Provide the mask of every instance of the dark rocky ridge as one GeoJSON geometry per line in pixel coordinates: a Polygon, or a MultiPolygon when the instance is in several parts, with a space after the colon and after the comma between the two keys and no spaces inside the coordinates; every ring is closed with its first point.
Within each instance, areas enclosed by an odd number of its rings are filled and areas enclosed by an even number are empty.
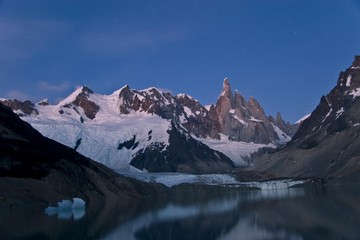
{"type": "Polygon", "coordinates": [[[318,176],[337,177],[354,180],[360,183],[360,153],[359,155],[360,143],[359,137],[360,129],[360,101],[357,94],[360,89],[360,66],[359,68],[360,57],[356,55],[354,63],[344,72],[341,72],[338,79],[337,84],[326,96],[322,96],[319,104],[309,117],[300,126],[292,141],[288,143],[286,147],[273,153],[266,153],[262,155],[254,157],[254,170],[269,171],[278,176],[289,177],[297,176],[308,177],[318,176]]]}
{"type": "Polygon", "coordinates": [[[356,56],[352,66],[348,68],[345,72],[341,72],[338,78],[337,84],[326,96],[322,96],[319,104],[309,117],[303,122],[299,128],[298,132],[293,136],[292,143],[312,132],[318,130],[322,127],[325,126],[334,121],[345,111],[352,105],[355,99],[351,93],[359,91],[356,89],[360,88],[360,68],[358,64],[360,56],[356,56]]]}
{"type": "Polygon", "coordinates": [[[23,102],[15,99],[12,100],[8,100],[0,101],[0,103],[1,103],[10,108],[14,111],[20,111],[18,110],[22,111],[18,113],[19,116],[30,115],[34,114],[35,115],[39,114],[34,105],[31,101],[28,100],[24,101],[23,102]]]}
{"type": "Polygon", "coordinates": [[[171,130],[168,130],[169,134],[169,146],[165,149],[163,145],[155,144],[157,145],[151,145],[142,151],[139,151],[137,155],[133,158],[130,164],[139,169],[146,169],[149,171],[174,172],[197,173],[202,173],[221,172],[235,167],[233,162],[230,159],[220,152],[212,150],[204,144],[192,138],[186,130],[181,130],[180,126],[176,126],[174,122],[172,122],[171,130]]]}

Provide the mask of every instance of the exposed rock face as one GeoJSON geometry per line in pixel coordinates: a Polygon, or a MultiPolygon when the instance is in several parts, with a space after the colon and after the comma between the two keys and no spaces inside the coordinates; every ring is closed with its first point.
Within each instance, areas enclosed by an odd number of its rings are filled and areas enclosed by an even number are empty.
{"type": "Polygon", "coordinates": [[[175,104],[175,99],[170,93],[161,91],[155,88],[150,88],[146,90],[141,91],[131,90],[127,84],[126,86],[122,88],[119,94],[119,109],[121,114],[128,114],[135,111],[144,112],[151,114],[155,114],[160,116],[165,119],[176,120],[181,110],[179,106],[175,104]]]}
{"type": "Polygon", "coordinates": [[[252,96],[248,101],[237,91],[233,94],[227,77],[223,84],[223,89],[216,104],[208,110],[196,100],[189,96],[184,94],[180,94],[174,97],[170,93],[159,91],[156,87],[141,91],[131,90],[128,85],[121,89],[119,96],[119,105],[120,113],[125,114],[129,114],[133,111],[145,112],[158,115],[163,118],[172,120],[186,128],[191,133],[198,137],[210,137],[215,139],[219,138],[220,133],[228,135],[230,140],[260,143],[279,143],[281,142],[272,124],[279,127],[286,135],[292,136],[298,127],[282,121],[280,114],[276,119],[272,121],[273,117],[267,117],[261,105],[252,96]]]}
{"type": "Polygon", "coordinates": [[[44,99],[39,102],[37,104],[41,106],[47,106],[51,104],[49,103],[48,99],[44,99]]]}
{"type": "Polygon", "coordinates": [[[180,118],[180,122],[182,126],[186,128],[190,132],[198,137],[202,137],[204,138],[208,137],[212,138],[217,139],[219,138],[220,126],[218,122],[210,112],[195,99],[187,95],[183,94],[180,94],[175,97],[175,102],[183,108],[184,112],[180,118]]]}
{"type": "Polygon", "coordinates": [[[165,119],[172,120],[178,124],[180,123],[184,127],[190,132],[198,137],[206,137],[219,138],[219,127],[216,121],[214,122],[208,110],[195,99],[185,94],[180,94],[176,96],[172,96],[170,93],[161,91],[155,88],[151,88],[141,91],[132,90],[126,85],[119,93],[119,105],[120,113],[125,114],[129,114],[134,111],[150,113],[151,114],[155,114],[165,119]]]}
{"type": "Polygon", "coordinates": [[[35,115],[39,114],[34,105],[31,101],[28,100],[24,101],[23,102],[15,99],[13,100],[7,100],[1,101],[0,99],[0,103],[1,103],[10,108],[14,111],[18,113],[19,116],[30,115],[34,114],[35,115]]]}
{"type": "MultiPolygon", "coordinates": [[[[97,94],[87,87],[80,88],[56,105],[52,105],[45,101],[32,105],[34,109],[46,114],[33,118],[27,115],[23,118],[30,122],[45,134],[113,168],[127,168],[130,161],[133,166],[151,171],[214,172],[234,167],[227,157],[207,146],[212,146],[216,149],[220,149],[240,165],[247,165],[243,158],[249,153],[232,153],[227,146],[211,142],[209,139],[228,141],[224,136],[230,140],[266,144],[271,143],[280,144],[288,141],[288,132],[286,128],[290,126],[283,122],[280,117],[273,121],[267,116],[259,103],[252,97],[248,101],[236,91],[233,95],[228,79],[225,78],[222,92],[216,104],[207,109],[195,99],[185,94],[179,94],[175,96],[168,92],[155,88],[151,88],[139,91],[132,89],[127,85],[110,95],[103,95],[97,94]],[[156,134],[145,135],[147,131],[151,132],[157,128],[156,134]],[[107,135],[109,129],[116,127],[107,135]],[[142,122],[149,120],[149,124],[142,122]],[[58,126],[55,121],[60,121],[58,126]]],[[[252,151],[250,147],[246,146],[244,151],[252,151]]]]}
{"type": "Polygon", "coordinates": [[[260,143],[276,143],[280,141],[278,134],[274,131],[274,124],[288,135],[292,136],[292,132],[286,128],[291,128],[291,124],[283,122],[279,114],[277,121],[271,117],[267,117],[262,107],[255,98],[250,97],[248,102],[237,90],[233,96],[228,79],[225,79],[223,85],[223,89],[219,98],[215,106],[211,110],[210,115],[214,117],[219,125],[219,132],[229,136],[229,139],[235,141],[240,141],[260,143]]]}
{"type": "Polygon", "coordinates": [[[294,136],[294,135],[298,129],[299,128],[299,124],[290,124],[289,122],[285,122],[282,118],[281,114],[278,111],[277,114],[275,118],[271,116],[269,116],[269,120],[276,126],[278,127],[285,133],[289,136],[294,136]]]}
{"type": "Polygon", "coordinates": [[[352,66],[345,71],[340,73],[337,84],[326,96],[322,96],[319,104],[309,117],[300,126],[298,131],[295,135],[291,142],[293,142],[305,137],[305,136],[318,130],[333,122],[341,116],[353,103],[360,94],[360,71],[359,62],[360,56],[356,56],[352,66]]]}
{"type": "Polygon", "coordinates": [[[360,143],[359,137],[360,129],[360,69],[359,62],[360,57],[356,56],[352,66],[340,74],[337,84],[326,96],[322,96],[319,104],[307,119],[302,122],[298,131],[286,147],[274,153],[268,154],[255,158],[255,169],[260,170],[265,170],[273,172],[280,176],[325,176],[349,178],[360,181],[359,173],[360,169],[359,165],[360,159],[359,155],[360,143]]]}
{"type": "Polygon", "coordinates": [[[96,115],[100,108],[98,105],[89,99],[90,94],[91,94],[95,93],[90,89],[88,87],[84,86],[81,91],[77,96],[75,100],[71,103],[69,103],[63,106],[63,107],[70,108],[75,106],[76,107],[81,107],[83,110],[85,115],[90,119],[94,119],[96,115]]]}
{"type": "Polygon", "coordinates": [[[193,139],[187,132],[183,130],[173,122],[170,130],[168,130],[169,134],[169,139],[170,145],[166,148],[160,144],[156,144],[149,146],[143,151],[139,151],[137,155],[132,159],[131,164],[139,169],[146,169],[150,171],[177,172],[196,173],[203,173],[220,172],[234,167],[234,163],[227,157],[223,154],[217,151],[211,149],[204,144],[193,139]]]}

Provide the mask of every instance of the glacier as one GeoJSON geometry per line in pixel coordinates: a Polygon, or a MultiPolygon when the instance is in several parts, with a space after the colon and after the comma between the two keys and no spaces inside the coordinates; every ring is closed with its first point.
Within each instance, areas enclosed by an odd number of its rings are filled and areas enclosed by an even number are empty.
{"type": "MultiPolygon", "coordinates": [[[[35,107],[39,114],[23,115],[22,119],[29,123],[37,130],[45,136],[77,150],[81,154],[102,163],[111,168],[121,170],[131,170],[130,161],[138,151],[154,144],[161,143],[164,147],[164,151],[169,144],[169,136],[168,131],[171,127],[171,120],[165,119],[157,115],[148,113],[143,111],[131,111],[130,114],[119,114],[119,101],[125,101],[118,96],[123,87],[109,95],[105,95],[94,93],[88,95],[89,101],[95,102],[100,107],[95,118],[91,120],[86,117],[83,109],[80,107],[64,108],[68,104],[72,104],[83,90],[83,88],[79,88],[56,105],[44,104],[36,104],[35,107]],[[133,146],[120,148],[121,144],[134,140],[133,146]]],[[[234,162],[235,166],[244,166],[249,165],[242,159],[262,147],[275,147],[275,144],[260,144],[230,141],[227,136],[220,134],[220,139],[204,138],[199,138],[194,135],[192,137],[208,146],[212,149],[222,152],[234,162]]],[[[190,115],[197,115],[189,109],[185,107],[185,114],[190,115]]]]}

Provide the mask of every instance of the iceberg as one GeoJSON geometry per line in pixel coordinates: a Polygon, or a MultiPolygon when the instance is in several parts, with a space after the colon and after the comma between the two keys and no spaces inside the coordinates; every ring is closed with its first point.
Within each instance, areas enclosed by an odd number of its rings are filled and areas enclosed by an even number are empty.
{"type": "Polygon", "coordinates": [[[79,198],[73,198],[73,200],[61,200],[63,201],[57,203],[57,207],[54,207],[50,206],[45,209],[45,212],[48,216],[57,215],[59,219],[64,219],[68,220],[72,219],[76,220],[80,219],[85,216],[85,209],[86,203],[83,199],[79,198]]]}

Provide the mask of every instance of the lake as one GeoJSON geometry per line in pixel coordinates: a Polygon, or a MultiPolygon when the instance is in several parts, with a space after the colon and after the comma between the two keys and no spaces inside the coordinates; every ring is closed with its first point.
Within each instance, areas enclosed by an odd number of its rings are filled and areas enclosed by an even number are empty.
{"type": "Polygon", "coordinates": [[[100,210],[87,209],[80,217],[62,217],[58,215],[47,216],[44,212],[39,213],[25,212],[20,216],[2,216],[0,222],[0,239],[134,239],[142,240],[163,239],[217,239],[221,240],[254,239],[360,239],[360,187],[345,185],[332,186],[308,185],[301,187],[273,190],[267,190],[235,188],[203,187],[193,187],[188,185],[184,187],[176,187],[174,191],[167,195],[156,199],[147,199],[139,201],[124,202],[120,201],[110,206],[105,206],[100,210]]]}

